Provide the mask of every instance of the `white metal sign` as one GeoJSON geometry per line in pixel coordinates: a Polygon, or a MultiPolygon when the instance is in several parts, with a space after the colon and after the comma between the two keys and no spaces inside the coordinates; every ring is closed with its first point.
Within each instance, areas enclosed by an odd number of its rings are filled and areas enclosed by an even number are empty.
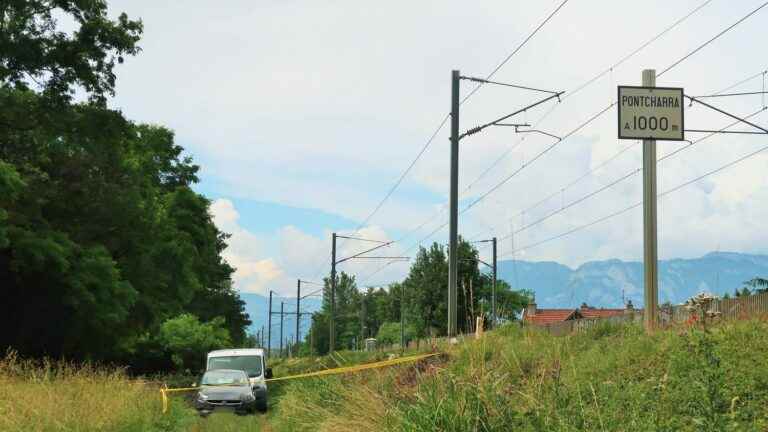
{"type": "Polygon", "coordinates": [[[618,139],[684,140],[684,113],[683,88],[650,87],[618,86],[618,139]]]}

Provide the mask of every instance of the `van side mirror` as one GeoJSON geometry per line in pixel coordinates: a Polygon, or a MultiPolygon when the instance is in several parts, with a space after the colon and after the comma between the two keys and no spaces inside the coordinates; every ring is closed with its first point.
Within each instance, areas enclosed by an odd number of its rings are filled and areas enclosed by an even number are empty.
{"type": "Polygon", "coordinates": [[[268,379],[269,379],[273,378],[273,375],[272,368],[266,368],[265,373],[265,378],[268,379]]]}

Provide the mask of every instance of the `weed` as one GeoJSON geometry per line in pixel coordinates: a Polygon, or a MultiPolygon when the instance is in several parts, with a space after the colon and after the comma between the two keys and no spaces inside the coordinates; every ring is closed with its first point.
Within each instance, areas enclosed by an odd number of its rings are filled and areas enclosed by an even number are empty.
{"type": "Polygon", "coordinates": [[[157,388],[128,378],[122,370],[96,367],[88,364],[78,365],[61,361],[55,362],[46,360],[39,362],[20,359],[12,351],[0,360],[0,431],[114,431],[127,432],[184,430],[189,419],[183,409],[172,409],[170,415],[161,415],[157,388]]]}

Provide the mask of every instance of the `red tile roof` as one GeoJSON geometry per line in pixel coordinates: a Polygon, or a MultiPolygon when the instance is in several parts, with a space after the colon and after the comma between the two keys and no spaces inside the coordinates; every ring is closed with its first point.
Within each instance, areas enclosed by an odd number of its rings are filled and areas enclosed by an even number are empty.
{"type": "Polygon", "coordinates": [[[525,321],[535,324],[543,324],[566,321],[571,318],[571,316],[575,314],[576,310],[574,309],[537,309],[534,315],[525,314],[525,321]]]}

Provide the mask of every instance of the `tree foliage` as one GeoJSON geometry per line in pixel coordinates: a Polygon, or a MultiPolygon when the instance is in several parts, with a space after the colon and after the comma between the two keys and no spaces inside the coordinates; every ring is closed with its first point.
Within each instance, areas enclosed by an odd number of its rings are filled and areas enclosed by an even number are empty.
{"type": "MultiPolygon", "coordinates": [[[[384,322],[377,331],[376,338],[378,343],[387,345],[398,344],[401,342],[401,322],[384,322]]],[[[418,336],[416,328],[412,323],[403,327],[403,335],[407,344],[408,341],[412,340],[418,336]]]]}
{"type": "Polygon", "coordinates": [[[768,292],[768,279],[758,277],[754,277],[748,281],[744,282],[744,287],[742,291],[746,290],[749,291],[750,289],[758,293],[768,292]]]}
{"type": "MultiPolygon", "coordinates": [[[[399,343],[401,315],[404,323],[407,339],[444,335],[447,327],[447,295],[448,267],[447,256],[442,246],[435,243],[428,248],[420,248],[406,278],[401,282],[391,284],[386,288],[368,288],[364,291],[359,290],[354,277],[342,272],[337,276],[336,301],[336,349],[361,347],[364,339],[370,337],[384,338],[381,343],[399,343]]],[[[460,332],[473,332],[477,316],[481,316],[490,323],[492,289],[492,276],[487,272],[481,272],[479,267],[478,250],[462,239],[459,244],[458,328],[460,332]]],[[[517,319],[516,315],[529,301],[530,293],[526,291],[515,291],[504,280],[497,280],[496,292],[497,312],[501,322],[517,319]]],[[[323,309],[313,315],[312,328],[313,351],[323,354],[328,352],[330,312],[330,278],[325,278],[323,309]]]]}
{"type": "Polygon", "coordinates": [[[170,353],[174,363],[179,368],[197,370],[201,369],[201,361],[207,352],[221,348],[230,347],[232,343],[229,333],[225,327],[224,319],[220,317],[215,318],[206,323],[201,323],[196,316],[189,314],[183,314],[166,321],[161,325],[158,337],[160,344],[170,353]]]}
{"type": "Polygon", "coordinates": [[[106,0],[12,0],[0,2],[0,82],[25,90],[31,82],[37,84],[47,96],[59,101],[68,100],[76,87],[84,89],[92,100],[104,104],[106,95],[114,94],[115,79],[114,68],[116,63],[122,63],[126,55],[136,55],[139,51],[138,42],[143,29],[141,21],[131,21],[125,13],[119,15],[118,20],[109,20],[106,0]],[[65,33],[59,24],[60,20],[71,23],[74,30],[65,33]]]}
{"type": "MultiPolygon", "coordinates": [[[[105,106],[105,97],[114,91],[114,66],[125,55],[137,54],[141,24],[122,15],[115,21],[109,20],[105,1],[22,0],[0,2],[0,283],[4,301],[0,305],[0,350],[10,346],[25,355],[140,363],[150,350],[145,349],[167,320],[188,313],[225,327],[233,344],[243,343],[249,319],[231,281],[233,270],[222,258],[228,236],[217,229],[209,214],[210,201],[192,190],[199,169],[174,140],[173,132],[161,126],[137,124],[105,106]],[[71,97],[75,89],[85,90],[90,101],[76,104],[71,97]],[[75,30],[68,34],[57,27],[60,20],[72,20],[75,30]]],[[[142,366],[151,369],[167,364],[162,358],[142,366]]]]}

